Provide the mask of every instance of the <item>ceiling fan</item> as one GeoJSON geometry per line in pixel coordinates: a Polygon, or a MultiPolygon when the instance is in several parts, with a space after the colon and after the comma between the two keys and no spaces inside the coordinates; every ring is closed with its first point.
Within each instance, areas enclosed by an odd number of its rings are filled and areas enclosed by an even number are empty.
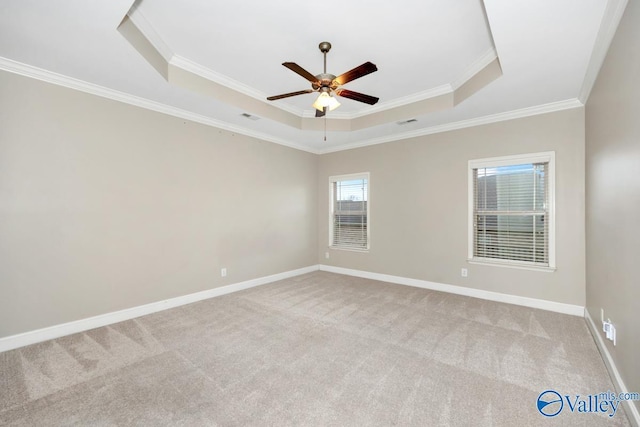
{"type": "Polygon", "coordinates": [[[327,41],[319,43],[319,49],[324,55],[324,72],[315,76],[294,62],[284,62],[282,65],[288,68],[311,82],[313,88],[269,97],[266,99],[272,101],[294,96],[315,92],[321,93],[313,105],[316,110],[316,117],[321,117],[326,115],[327,110],[331,111],[341,104],[330,94],[333,94],[371,105],[377,104],[379,98],[341,88],[339,87],[349,82],[371,73],[377,71],[376,65],[370,62],[365,63],[336,77],[335,75],[327,73],[326,60],[326,55],[331,48],[331,44],[327,41]]]}

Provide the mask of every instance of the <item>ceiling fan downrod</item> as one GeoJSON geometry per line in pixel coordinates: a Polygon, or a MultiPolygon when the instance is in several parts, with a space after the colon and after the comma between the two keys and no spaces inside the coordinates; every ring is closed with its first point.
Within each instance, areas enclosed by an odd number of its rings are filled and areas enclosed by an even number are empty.
{"type": "Polygon", "coordinates": [[[320,50],[324,55],[324,74],[327,74],[327,54],[330,50],[332,46],[330,42],[324,41],[319,44],[319,48],[320,50]]]}

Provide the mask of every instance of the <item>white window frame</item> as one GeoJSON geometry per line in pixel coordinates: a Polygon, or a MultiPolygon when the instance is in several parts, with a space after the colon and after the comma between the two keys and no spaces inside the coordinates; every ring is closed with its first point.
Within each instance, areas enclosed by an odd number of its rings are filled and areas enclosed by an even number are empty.
{"type": "Polygon", "coordinates": [[[338,175],[329,177],[329,230],[329,248],[333,249],[360,252],[368,252],[370,248],[371,220],[370,210],[371,198],[371,187],[370,172],[361,172],[352,174],[338,175]],[[356,180],[359,179],[366,179],[367,183],[367,194],[366,213],[367,217],[366,228],[366,235],[367,243],[365,248],[358,248],[339,246],[334,245],[333,239],[334,235],[334,223],[333,219],[334,213],[334,202],[333,187],[335,182],[352,180],[356,180]]]}
{"type": "Polygon", "coordinates": [[[470,160],[468,166],[468,262],[474,264],[491,265],[545,271],[555,271],[556,267],[555,216],[555,151],[535,153],[470,160]],[[547,191],[549,220],[548,227],[548,267],[528,262],[474,257],[474,183],[473,170],[478,169],[492,167],[508,166],[532,163],[548,163],[548,187],[547,191]]]}

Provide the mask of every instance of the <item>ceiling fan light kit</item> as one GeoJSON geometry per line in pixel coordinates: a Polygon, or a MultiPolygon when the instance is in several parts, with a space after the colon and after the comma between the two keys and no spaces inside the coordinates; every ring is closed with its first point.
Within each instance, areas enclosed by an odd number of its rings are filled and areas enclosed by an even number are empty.
{"type": "Polygon", "coordinates": [[[330,111],[332,111],[341,105],[336,98],[331,96],[328,92],[324,91],[320,93],[316,101],[311,105],[319,111],[324,112],[325,107],[330,111]]]}
{"type": "Polygon", "coordinates": [[[331,50],[331,44],[327,41],[319,43],[319,48],[324,56],[324,72],[315,76],[295,63],[291,62],[284,62],[282,65],[288,68],[311,82],[312,89],[303,90],[269,97],[266,99],[271,101],[313,92],[320,92],[319,96],[312,105],[317,110],[316,117],[320,117],[325,116],[327,110],[330,112],[341,105],[332,94],[372,105],[376,104],[380,98],[340,88],[342,85],[371,73],[377,71],[376,65],[370,62],[365,63],[336,77],[335,75],[327,73],[326,60],[326,54],[331,50]]]}

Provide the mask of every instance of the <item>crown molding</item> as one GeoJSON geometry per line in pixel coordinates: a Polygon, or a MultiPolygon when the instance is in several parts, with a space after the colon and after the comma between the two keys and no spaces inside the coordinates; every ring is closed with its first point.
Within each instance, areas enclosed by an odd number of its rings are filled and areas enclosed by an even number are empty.
{"type": "MultiPolygon", "coordinates": [[[[495,49],[491,48],[471,65],[461,76],[452,83],[445,84],[429,89],[368,107],[356,112],[347,112],[333,111],[330,119],[343,120],[350,120],[376,113],[406,106],[418,102],[444,95],[451,94],[470,79],[494,61],[497,57],[495,49]]],[[[178,55],[173,54],[169,63],[174,66],[181,68],[194,74],[266,103],[267,94],[224,75],[216,72],[200,64],[178,55]]],[[[284,103],[273,103],[276,107],[303,118],[314,118],[316,113],[312,110],[302,110],[284,103]]],[[[148,41],[155,45],[153,40],[148,41]]]]}
{"type": "MultiPolygon", "coordinates": [[[[162,38],[159,33],[140,10],[135,2],[127,14],[142,34],[160,54],[168,64],[182,69],[238,92],[260,101],[267,103],[267,94],[227,76],[216,72],[211,69],[175,53],[162,38]]],[[[268,103],[275,107],[303,118],[303,110],[292,106],[288,104],[278,103],[268,103]]]]}
{"type": "MultiPolygon", "coordinates": [[[[224,86],[228,88],[248,96],[266,103],[267,95],[262,92],[229,77],[214,71],[182,56],[175,54],[174,52],[161,37],[159,33],[140,10],[135,2],[127,14],[142,34],[160,54],[169,65],[181,68],[194,74],[224,86]]],[[[286,104],[272,104],[276,107],[298,116],[302,117],[302,110],[296,108],[286,104]]]]}
{"type": "Polygon", "coordinates": [[[248,96],[252,98],[269,104],[300,117],[303,117],[303,110],[294,107],[287,104],[278,104],[267,102],[267,94],[227,76],[216,72],[195,62],[181,56],[174,54],[169,64],[183,69],[189,72],[248,96]]]}
{"type": "MultiPolygon", "coordinates": [[[[445,84],[426,90],[414,93],[413,94],[377,104],[363,109],[357,112],[348,113],[332,112],[331,119],[338,119],[349,120],[392,109],[404,107],[408,105],[444,95],[453,95],[456,90],[466,83],[473,77],[488,66],[498,58],[495,48],[492,47],[469,66],[457,79],[450,83],[445,84]]],[[[303,117],[307,118],[314,117],[314,112],[304,112],[303,117]]]]}
{"type": "Polygon", "coordinates": [[[199,76],[205,78],[256,99],[263,100],[268,96],[262,92],[229,77],[214,71],[184,57],[178,55],[174,55],[169,64],[183,69],[199,76]]]}
{"type": "Polygon", "coordinates": [[[325,154],[396,141],[423,136],[440,133],[477,126],[526,117],[555,112],[570,109],[584,107],[584,104],[576,98],[562,101],[535,106],[466,120],[428,127],[393,135],[370,139],[357,142],[339,147],[321,150],[319,154],[325,154]]]}
{"type": "MultiPolygon", "coordinates": [[[[450,94],[491,63],[497,57],[494,47],[477,60],[452,84],[446,84],[368,107],[356,112],[347,112],[333,111],[330,119],[341,120],[350,120],[375,113],[403,107],[407,105],[443,95],[450,94]]],[[[198,63],[176,54],[172,54],[169,64],[183,69],[194,74],[260,101],[267,103],[302,118],[315,118],[315,110],[303,110],[284,103],[270,103],[266,100],[267,94],[222,74],[216,72],[198,63]]],[[[157,48],[153,39],[148,40],[157,48]]],[[[146,32],[142,31],[146,38],[146,32]]]]}
{"type": "MultiPolygon", "coordinates": [[[[204,66],[196,62],[181,56],[171,50],[153,26],[135,4],[127,14],[140,31],[165,59],[168,64],[175,66],[252,98],[268,104],[302,118],[315,118],[315,110],[304,110],[285,103],[271,103],[267,101],[267,94],[263,92],[204,66]]],[[[492,46],[489,50],[471,64],[455,81],[422,91],[364,108],[356,112],[332,112],[331,119],[340,120],[350,120],[393,109],[404,107],[408,105],[444,95],[451,94],[497,58],[496,48],[492,46]]],[[[490,35],[492,30],[487,22],[490,35]]]]}
{"type": "MultiPolygon", "coordinates": [[[[451,94],[498,58],[496,50],[492,47],[466,69],[461,76],[452,82],[406,96],[398,98],[371,106],[360,111],[351,113],[331,112],[331,118],[341,120],[349,120],[392,109],[406,106],[410,104],[422,101],[444,95],[451,94]]],[[[312,111],[308,112],[304,111],[302,117],[307,118],[312,118],[316,114],[312,111]]]]}
{"type": "Polygon", "coordinates": [[[388,101],[377,104],[364,109],[358,112],[350,113],[347,118],[352,119],[366,116],[370,114],[386,111],[392,109],[399,108],[418,102],[444,95],[453,93],[452,85],[448,83],[433,88],[388,101]]]}
{"type": "Polygon", "coordinates": [[[154,101],[97,85],[8,59],[0,56],[0,69],[17,74],[109,99],[217,128],[231,132],[278,144],[314,154],[325,154],[401,140],[460,129],[530,116],[583,107],[585,105],[577,98],[485,116],[477,118],[423,128],[399,134],[377,138],[368,139],[323,150],[313,149],[291,141],[260,132],[238,126],[154,101]]]}
{"type": "Polygon", "coordinates": [[[609,0],[606,5],[605,10],[588,65],[578,99],[585,105],[595,84],[597,77],[606,57],[610,45],[613,39],[628,2],[628,0],[609,0]]]}
{"type": "Polygon", "coordinates": [[[20,75],[75,90],[161,113],[221,129],[227,131],[274,143],[318,155],[318,151],[293,142],[232,124],[158,102],[94,84],[5,58],[0,56],[0,69],[20,75]]]}

